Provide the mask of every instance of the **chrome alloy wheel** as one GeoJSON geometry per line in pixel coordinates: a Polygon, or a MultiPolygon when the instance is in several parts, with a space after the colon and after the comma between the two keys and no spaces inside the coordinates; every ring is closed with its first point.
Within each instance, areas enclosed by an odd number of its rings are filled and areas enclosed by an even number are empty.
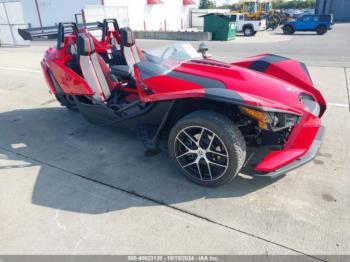
{"type": "Polygon", "coordinates": [[[224,175],[229,165],[229,158],[227,149],[224,143],[216,133],[206,128],[199,126],[191,126],[183,129],[178,133],[174,142],[174,154],[179,164],[188,174],[197,179],[204,181],[213,181],[218,179],[224,175]]]}

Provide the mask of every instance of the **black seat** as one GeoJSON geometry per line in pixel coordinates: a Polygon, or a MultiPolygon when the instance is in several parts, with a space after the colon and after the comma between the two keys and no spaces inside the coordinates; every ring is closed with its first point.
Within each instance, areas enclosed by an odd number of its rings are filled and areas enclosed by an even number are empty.
{"type": "Polygon", "coordinates": [[[111,39],[112,51],[112,57],[110,61],[110,64],[113,65],[126,65],[126,62],[123,56],[122,51],[120,46],[115,38],[113,38],[111,39]]]}
{"type": "Polygon", "coordinates": [[[71,59],[71,60],[66,63],[68,67],[74,71],[78,74],[82,76],[81,68],[80,67],[79,62],[77,49],[77,45],[73,43],[70,43],[68,46],[67,50],[68,54],[70,54],[72,58],[71,59]]]}
{"type": "MultiPolygon", "coordinates": [[[[121,41],[121,54],[120,63],[117,65],[112,65],[110,68],[110,77],[115,81],[132,80],[134,73],[134,65],[140,62],[139,54],[137,48],[135,44],[135,40],[134,35],[132,31],[129,27],[125,27],[120,29],[121,41]]],[[[130,81],[130,87],[134,87],[133,81],[130,81]]]]}
{"type": "Polygon", "coordinates": [[[113,65],[111,66],[110,67],[110,76],[115,82],[120,81],[130,80],[132,77],[132,72],[130,67],[128,66],[130,65],[113,65]]]}

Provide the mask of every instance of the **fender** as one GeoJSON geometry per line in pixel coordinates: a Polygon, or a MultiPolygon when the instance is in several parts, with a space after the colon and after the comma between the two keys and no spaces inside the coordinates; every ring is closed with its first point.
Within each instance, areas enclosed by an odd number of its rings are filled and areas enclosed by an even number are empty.
{"type": "Polygon", "coordinates": [[[257,56],[251,57],[245,60],[240,61],[232,63],[231,64],[260,72],[264,74],[270,75],[274,77],[282,80],[303,89],[308,92],[312,94],[321,106],[321,116],[326,109],[326,103],[320,92],[315,88],[313,83],[309,72],[305,64],[301,62],[284,57],[276,55],[268,54],[263,54],[257,56]]]}

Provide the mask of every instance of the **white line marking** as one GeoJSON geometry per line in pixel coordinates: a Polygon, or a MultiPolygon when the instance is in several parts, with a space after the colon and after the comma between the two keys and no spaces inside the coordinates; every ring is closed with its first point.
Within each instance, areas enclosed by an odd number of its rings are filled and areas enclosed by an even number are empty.
{"type": "Polygon", "coordinates": [[[347,104],[333,103],[327,103],[328,106],[332,106],[339,107],[349,108],[349,105],[347,104]]]}
{"type": "Polygon", "coordinates": [[[41,71],[39,70],[34,70],[22,68],[17,68],[5,67],[1,67],[0,65],[0,70],[15,71],[25,72],[32,73],[41,73],[41,71]]]}

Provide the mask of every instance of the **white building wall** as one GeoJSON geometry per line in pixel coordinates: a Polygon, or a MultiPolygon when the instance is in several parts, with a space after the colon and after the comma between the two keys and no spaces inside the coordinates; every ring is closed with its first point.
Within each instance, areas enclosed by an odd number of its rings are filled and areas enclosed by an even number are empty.
{"type": "MultiPolygon", "coordinates": [[[[129,19],[128,24],[134,30],[160,30],[165,30],[165,26],[168,31],[176,31],[190,26],[190,17],[189,12],[191,8],[195,8],[197,7],[200,0],[193,0],[198,4],[196,5],[183,5],[183,0],[162,0],[163,4],[148,5],[146,0],[104,0],[105,6],[127,7],[129,19]]],[[[75,20],[74,14],[81,13],[81,10],[90,5],[100,5],[101,7],[102,0],[38,0],[39,7],[43,26],[52,26],[61,22],[67,22],[75,20]]],[[[39,19],[36,8],[35,0],[21,0],[22,5],[24,12],[25,22],[33,27],[40,27],[39,19]]]]}
{"type": "MultiPolygon", "coordinates": [[[[148,5],[146,0],[105,0],[105,6],[128,6],[129,22],[129,26],[134,30],[153,30],[157,31],[161,30],[165,30],[165,26],[167,31],[176,31],[180,30],[182,26],[185,27],[189,27],[190,23],[189,22],[190,18],[189,13],[190,8],[196,7],[196,5],[183,5],[183,0],[162,0],[163,4],[148,5]]],[[[199,0],[195,0],[198,6],[199,0]]]]}
{"type": "Polygon", "coordinates": [[[22,7],[19,0],[0,0],[0,46],[25,46],[29,44],[28,41],[23,40],[18,33],[18,29],[23,29],[26,27],[23,14],[22,7]]]}
{"type": "MultiPolygon", "coordinates": [[[[85,5],[92,4],[101,4],[101,0],[38,0],[39,10],[40,10],[43,26],[52,26],[61,22],[68,22],[75,21],[75,17],[74,14],[81,12],[85,5]]],[[[24,13],[25,20],[27,24],[31,24],[32,27],[40,27],[35,1],[36,0],[21,0],[22,5],[24,13]]]]}

